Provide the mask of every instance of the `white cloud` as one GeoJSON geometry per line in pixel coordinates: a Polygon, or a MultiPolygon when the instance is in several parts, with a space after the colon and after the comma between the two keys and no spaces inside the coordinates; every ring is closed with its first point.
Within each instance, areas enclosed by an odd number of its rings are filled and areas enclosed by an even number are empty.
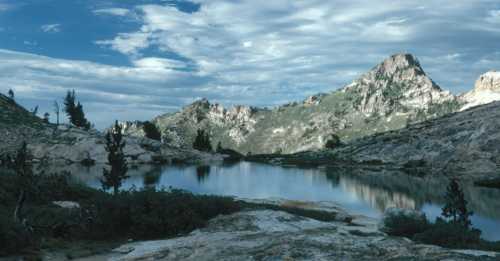
{"type": "Polygon", "coordinates": [[[150,34],[146,32],[137,32],[135,33],[123,33],[119,34],[116,38],[112,40],[108,40],[96,41],[96,45],[97,44],[105,46],[110,46],[114,50],[129,55],[135,55],[139,49],[143,49],[149,46],[150,44],[149,40],[150,34]]]}
{"type": "Polygon", "coordinates": [[[97,122],[97,127],[106,127],[113,119],[128,120],[141,119],[145,120],[166,111],[182,106],[192,101],[192,95],[203,96],[206,80],[190,73],[171,69],[182,64],[170,60],[151,57],[137,61],[137,67],[121,66],[111,66],[89,62],[58,59],[0,49],[0,80],[3,84],[0,88],[1,93],[6,93],[10,87],[16,91],[19,100],[36,100],[36,103],[29,104],[25,107],[33,107],[40,104],[40,109],[49,111],[53,100],[58,98],[62,98],[67,90],[75,89],[78,96],[83,102],[90,119],[97,122]],[[130,110],[123,110],[125,105],[130,106],[130,110]],[[160,66],[154,66],[154,62],[160,64],[160,66]],[[137,112],[143,112],[142,116],[137,112]]]}
{"type": "Polygon", "coordinates": [[[486,17],[486,21],[490,23],[497,24],[499,24],[500,26],[500,10],[491,10],[488,12],[488,16],[486,17]]]}
{"type": "Polygon", "coordinates": [[[35,41],[31,41],[25,40],[23,42],[24,45],[29,46],[36,46],[39,44],[35,41]]]}
{"type": "Polygon", "coordinates": [[[133,61],[134,66],[141,68],[160,69],[179,69],[186,68],[186,64],[177,60],[153,57],[146,57],[148,58],[144,58],[133,61]]]}
{"type": "Polygon", "coordinates": [[[95,13],[93,14],[102,15],[110,15],[121,16],[125,16],[129,14],[130,12],[130,10],[122,8],[107,8],[105,9],[99,9],[92,11],[95,13]]]}
{"type": "Polygon", "coordinates": [[[499,48],[494,44],[499,42],[498,11],[492,10],[492,0],[467,1],[463,0],[392,1],[388,0],[373,1],[321,0],[294,1],[290,0],[195,0],[201,7],[193,13],[182,12],[172,4],[138,5],[125,8],[95,9],[94,14],[132,17],[140,26],[135,30],[118,32],[112,37],[94,42],[104,48],[109,48],[127,56],[132,66],[119,67],[78,61],[57,60],[46,57],[0,53],[0,58],[10,57],[4,66],[0,65],[0,79],[9,84],[3,86],[24,86],[25,92],[43,96],[41,91],[57,90],[58,96],[67,88],[75,88],[97,106],[110,103],[110,109],[127,119],[133,113],[125,113],[121,102],[128,102],[138,111],[160,114],[165,109],[181,106],[197,97],[205,97],[227,104],[275,105],[292,100],[297,100],[318,92],[326,92],[341,87],[393,53],[408,52],[416,54],[427,72],[443,87],[458,90],[472,87],[474,80],[486,67],[498,65],[490,55],[499,48]]]}
{"type": "Polygon", "coordinates": [[[59,24],[46,24],[41,26],[41,30],[46,33],[57,33],[61,31],[61,25],[59,24]]]}

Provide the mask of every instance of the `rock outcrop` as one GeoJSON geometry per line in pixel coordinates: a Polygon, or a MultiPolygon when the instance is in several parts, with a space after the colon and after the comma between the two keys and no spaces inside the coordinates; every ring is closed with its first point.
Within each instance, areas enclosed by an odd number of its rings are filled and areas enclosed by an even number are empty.
{"type": "Polygon", "coordinates": [[[301,103],[292,103],[272,109],[262,109],[245,106],[236,106],[228,110],[217,104],[212,104],[206,99],[195,102],[176,113],[159,116],[152,121],[162,132],[166,142],[174,146],[190,148],[197,130],[203,129],[209,132],[214,146],[220,142],[223,147],[232,149],[245,153],[291,153],[323,148],[330,137],[335,133],[344,142],[382,132],[403,128],[409,123],[436,117],[458,110],[462,102],[448,92],[442,90],[426,75],[416,58],[409,54],[398,54],[390,57],[350,84],[340,90],[330,93],[311,96],[301,103]]]}
{"type": "Polygon", "coordinates": [[[397,54],[387,59],[343,89],[344,92],[350,93],[356,95],[355,107],[362,113],[372,114],[377,113],[385,115],[389,114],[396,110],[403,108],[407,111],[422,109],[420,110],[426,110],[435,104],[441,104],[445,102],[455,102],[455,98],[450,92],[444,91],[426,75],[420,64],[416,58],[409,54],[397,54]]]}
{"type": "Polygon", "coordinates": [[[416,176],[450,177],[448,176],[477,180],[484,178],[497,178],[500,171],[500,111],[500,100],[488,104],[474,107],[469,109],[419,123],[412,124],[404,128],[377,134],[358,139],[329,150],[310,151],[286,155],[258,155],[247,157],[247,160],[277,164],[338,165],[352,167],[368,167],[368,169],[378,171],[394,169],[416,176]]]}
{"type": "Polygon", "coordinates": [[[464,94],[460,98],[464,101],[465,105],[461,108],[464,110],[472,107],[489,103],[500,100],[500,72],[490,71],[480,76],[478,80],[476,81],[474,89],[464,94]]]}
{"type": "Polygon", "coordinates": [[[497,253],[467,250],[451,250],[434,246],[417,244],[405,238],[390,237],[377,230],[376,221],[361,217],[356,218],[350,222],[324,222],[279,211],[260,210],[241,212],[227,216],[221,216],[211,220],[206,228],[197,230],[186,236],[173,239],[132,243],[124,245],[116,249],[110,254],[95,258],[107,258],[118,261],[147,260],[323,260],[473,260],[496,260],[497,253]]]}
{"type": "MultiPolygon", "coordinates": [[[[23,142],[28,143],[28,148],[35,162],[68,164],[75,163],[107,163],[107,153],[105,149],[105,139],[104,134],[96,130],[86,130],[66,125],[57,125],[46,123],[9,98],[0,94],[0,140],[0,160],[8,155],[13,155],[23,142]]],[[[208,154],[189,149],[176,148],[144,137],[140,133],[125,137],[126,145],[124,151],[129,163],[133,164],[170,162],[174,160],[187,162],[210,161],[222,161],[222,156],[208,154]]],[[[134,128],[138,129],[138,124],[131,124],[126,127],[127,133],[134,128]]]]}

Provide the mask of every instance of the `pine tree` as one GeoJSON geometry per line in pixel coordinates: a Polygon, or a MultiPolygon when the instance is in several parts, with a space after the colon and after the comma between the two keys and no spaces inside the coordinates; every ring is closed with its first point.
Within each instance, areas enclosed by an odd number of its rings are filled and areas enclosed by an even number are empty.
{"type": "Polygon", "coordinates": [[[219,141],[217,145],[216,151],[217,153],[221,153],[223,150],[223,148],[221,142],[219,141]]]}
{"type": "Polygon", "coordinates": [[[207,133],[203,130],[198,130],[197,133],[197,135],[193,144],[193,148],[200,151],[208,152],[212,152],[213,150],[210,139],[209,134],[207,133]]]}
{"type": "Polygon", "coordinates": [[[80,102],[76,103],[76,97],[74,89],[73,91],[68,91],[66,96],[64,100],[65,110],[65,111],[69,118],[71,124],[72,124],[78,127],[81,127],[87,130],[90,129],[91,125],[85,117],[83,110],[83,107],[80,102]]]}
{"type": "Polygon", "coordinates": [[[337,135],[333,134],[332,134],[330,138],[330,140],[329,138],[325,144],[325,148],[330,149],[334,149],[340,145],[341,144],[340,139],[337,135]]]}
{"type": "Polygon", "coordinates": [[[156,126],[152,123],[148,121],[145,121],[143,125],[143,129],[145,133],[145,136],[148,138],[160,141],[161,139],[161,133],[156,126]]]}
{"type": "Polygon", "coordinates": [[[55,100],[53,105],[54,107],[54,111],[56,115],[56,125],[59,125],[59,121],[60,107],[58,102],[56,101],[55,100]]]}
{"type": "Polygon", "coordinates": [[[33,173],[31,167],[28,162],[30,158],[29,155],[26,142],[23,142],[22,146],[18,150],[15,157],[14,162],[14,169],[16,173],[18,182],[18,186],[20,190],[19,196],[16,207],[14,211],[14,221],[21,223],[25,226],[27,226],[23,217],[22,211],[25,201],[27,197],[27,192],[33,190],[34,186],[34,180],[33,173]]]}
{"type": "Polygon", "coordinates": [[[50,114],[47,112],[45,114],[44,112],[43,120],[45,123],[49,123],[50,114]]]}
{"type": "Polygon", "coordinates": [[[123,139],[122,129],[116,120],[114,127],[106,133],[106,150],[108,153],[108,164],[112,168],[109,170],[103,167],[103,179],[100,181],[104,189],[113,188],[113,194],[116,195],[118,191],[121,186],[123,181],[129,177],[127,174],[128,168],[127,164],[123,150],[125,146],[125,142],[123,139]]]}
{"type": "Polygon", "coordinates": [[[12,89],[9,89],[8,94],[9,98],[12,100],[16,99],[15,98],[15,97],[14,93],[12,89]]]}
{"type": "Polygon", "coordinates": [[[32,113],[35,117],[36,116],[38,112],[39,106],[38,105],[36,106],[32,109],[32,113]]]}
{"type": "Polygon", "coordinates": [[[456,179],[451,179],[446,192],[445,197],[446,203],[442,210],[442,216],[449,220],[453,223],[459,224],[468,229],[472,225],[470,218],[473,214],[473,211],[468,211],[467,206],[467,202],[465,199],[464,194],[458,183],[456,179]]]}

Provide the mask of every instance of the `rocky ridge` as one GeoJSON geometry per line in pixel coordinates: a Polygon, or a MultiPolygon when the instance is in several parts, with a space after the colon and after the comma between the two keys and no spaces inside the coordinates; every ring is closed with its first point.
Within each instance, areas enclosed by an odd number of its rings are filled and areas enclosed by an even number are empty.
{"type": "MultiPolygon", "coordinates": [[[[57,125],[45,123],[40,119],[6,96],[0,94],[0,139],[1,157],[8,155],[13,155],[23,142],[27,142],[29,150],[35,162],[63,164],[74,163],[107,163],[107,153],[104,146],[105,142],[104,134],[96,130],[85,130],[67,125],[57,125]]],[[[129,164],[157,163],[175,161],[195,162],[200,161],[222,161],[221,155],[211,155],[190,149],[174,148],[156,141],[138,135],[125,137],[126,145],[124,151],[129,164]]]]}
{"type": "Polygon", "coordinates": [[[474,89],[460,96],[460,98],[464,101],[465,105],[460,109],[463,110],[476,106],[489,103],[500,100],[500,72],[490,71],[480,76],[478,80],[476,81],[474,89]]]}
{"type": "Polygon", "coordinates": [[[311,151],[284,156],[273,156],[262,160],[279,164],[289,164],[293,163],[322,165],[329,164],[365,165],[372,169],[383,168],[396,168],[417,176],[425,175],[450,176],[460,177],[466,179],[475,179],[497,177],[500,172],[500,117],[500,100],[489,104],[478,106],[442,117],[410,125],[405,128],[361,138],[332,150],[311,151]]]}
{"type": "MultiPolygon", "coordinates": [[[[292,103],[272,109],[257,108],[245,106],[237,106],[227,109],[218,104],[211,104],[208,100],[204,99],[187,106],[178,112],[159,116],[152,121],[163,133],[164,141],[174,146],[190,148],[197,129],[206,129],[211,135],[214,146],[220,142],[224,147],[234,149],[243,153],[291,153],[323,148],[332,135],[338,135],[343,142],[383,132],[402,128],[409,124],[440,116],[457,111],[463,106],[464,101],[442,89],[427,76],[416,58],[409,54],[398,54],[390,57],[350,84],[339,90],[326,94],[320,94],[309,97],[301,103],[292,103]]],[[[129,133],[137,133],[134,129],[129,133]]]]}

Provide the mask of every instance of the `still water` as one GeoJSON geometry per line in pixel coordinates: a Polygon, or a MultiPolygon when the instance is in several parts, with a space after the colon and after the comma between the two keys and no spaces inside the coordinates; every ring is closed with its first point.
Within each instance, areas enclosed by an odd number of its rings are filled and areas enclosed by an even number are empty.
{"type": "MultiPolygon", "coordinates": [[[[435,177],[419,178],[396,172],[387,171],[349,170],[349,171],[333,168],[311,168],[283,167],[257,163],[242,162],[231,165],[193,166],[170,165],[161,167],[143,166],[129,171],[130,178],[124,182],[123,189],[140,188],[147,186],[180,188],[194,193],[232,196],[257,199],[274,198],[308,201],[335,201],[351,212],[372,217],[380,217],[386,208],[393,207],[416,209],[423,211],[431,220],[440,215],[446,186],[449,181],[435,177]]],[[[475,187],[469,184],[463,184],[463,189],[470,207],[474,212],[473,225],[483,231],[483,238],[491,240],[500,240],[500,190],[475,187]]],[[[71,172],[78,181],[93,187],[100,188],[100,178],[102,171],[102,165],[89,168],[75,167],[71,172]]]]}

